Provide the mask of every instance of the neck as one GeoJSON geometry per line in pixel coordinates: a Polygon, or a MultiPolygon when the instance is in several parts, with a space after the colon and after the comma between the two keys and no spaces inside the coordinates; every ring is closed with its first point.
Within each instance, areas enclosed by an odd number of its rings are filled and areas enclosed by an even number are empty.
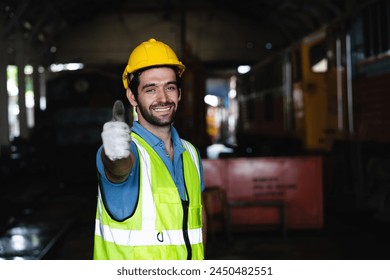
{"type": "Polygon", "coordinates": [[[165,148],[168,154],[172,159],[173,157],[173,146],[171,134],[171,125],[163,126],[159,126],[153,125],[145,121],[139,120],[140,124],[148,130],[153,134],[159,138],[164,142],[165,148]]]}
{"type": "Polygon", "coordinates": [[[163,140],[165,142],[171,139],[171,125],[161,126],[157,126],[149,123],[140,119],[139,122],[141,125],[156,136],[163,140]]]}

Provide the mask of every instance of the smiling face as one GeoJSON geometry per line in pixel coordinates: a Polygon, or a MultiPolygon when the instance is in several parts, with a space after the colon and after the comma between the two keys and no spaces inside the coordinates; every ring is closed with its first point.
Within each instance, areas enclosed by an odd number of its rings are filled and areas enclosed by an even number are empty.
{"type": "Polygon", "coordinates": [[[161,67],[157,68],[153,68],[146,70],[140,74],[139,79],[140,79],[140,83],[138,87],[138,96],[137,101],[131,91],[128,91],[127,95],[131,105],[137,107],[138,118],[141,125],[148,127],[152,126],[157,127],[163,127],[170,126],[173,122],[177,107],[181,97],[181,93],[176,81],[176,75],[173,69],[166,67],[161,67]]]}

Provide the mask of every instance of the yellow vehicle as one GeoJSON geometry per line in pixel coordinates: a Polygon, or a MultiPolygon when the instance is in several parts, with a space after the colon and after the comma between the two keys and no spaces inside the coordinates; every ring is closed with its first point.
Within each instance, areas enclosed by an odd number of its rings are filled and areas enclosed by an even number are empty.
{"type": "Polygon", "coordinates": [[[237,82],[237,97],[239,104],[239,119],[237,129],[237,152],[242,156],[290,156],[310,154],[321,154],[325,160],[326,188],[330,193],[325,194],[337,198],[333,202],[340,208],[352,206],[358,209],[370,209],[379,217],[390,217],[390,176],[390,111],[387,107],[390,103],[390,23],[390,6],[388,1],[383,0],[374,2],[362,10],[331,24],[293,44],[289,47],[255,65],[249,73],[239,76],[237,82]]]}
{"type": "Polygon", "coordinates": [[[389,125],[390,121],[389,111],[385,105],[390,103],[389,95],[385,92],[389,88],[390,64],[390,41],[388,32],[379,32],[382,27],[375,25],[375,21],[367,22],[366,14],[379,10],[376,6],[366,10],[348,22],[342,21],[326,27],[306,37],[284,50],[254,66],[250,72],[238,77],[237,88],[240,111],[240,124],[237,128],[238,145],[253,146],[253,151],[262,150],[258,145],[290,144],[297,140],[304,151],[331,151],[335,141],[371,141],[386,142],[390,141],[389,125]],[[366,30],[370,28],[377,31],[371,33],[366,30]],[[257,141],[251,139],[254,135],[257,141]]]}

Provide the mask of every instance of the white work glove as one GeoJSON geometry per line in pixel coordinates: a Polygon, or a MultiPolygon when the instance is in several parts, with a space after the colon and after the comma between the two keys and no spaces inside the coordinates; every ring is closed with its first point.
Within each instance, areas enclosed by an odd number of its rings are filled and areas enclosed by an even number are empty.
{"type": "Polygon", "coordinates": [[[124,116],[125,110],[122,101],[118,100],[114,103],[112,113],[113,117],[111,121],[105,123],[103,127],[102,138],[105,153],[110,160],[114,161],[119,159],[126,158],[130,155],[130,143],[131,139],[129,126],[124,122],[124,116]]]}

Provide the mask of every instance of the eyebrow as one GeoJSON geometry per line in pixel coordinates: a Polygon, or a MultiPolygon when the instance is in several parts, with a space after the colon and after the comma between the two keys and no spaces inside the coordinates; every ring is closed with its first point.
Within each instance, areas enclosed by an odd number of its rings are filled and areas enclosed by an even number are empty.
{"type": "MultiPolygon", "coordinates": [[[[144,84],[146,85],[142,86],[142,90],[143,89],[150,87],[157,86],[157,84],[155,83],[147,83],[149,84],[144,84]]],[[[177,82],[175,81],[170,81],[164,84],[165,85],[173,85],[171,84],[177,85],[177,82]]]]}

